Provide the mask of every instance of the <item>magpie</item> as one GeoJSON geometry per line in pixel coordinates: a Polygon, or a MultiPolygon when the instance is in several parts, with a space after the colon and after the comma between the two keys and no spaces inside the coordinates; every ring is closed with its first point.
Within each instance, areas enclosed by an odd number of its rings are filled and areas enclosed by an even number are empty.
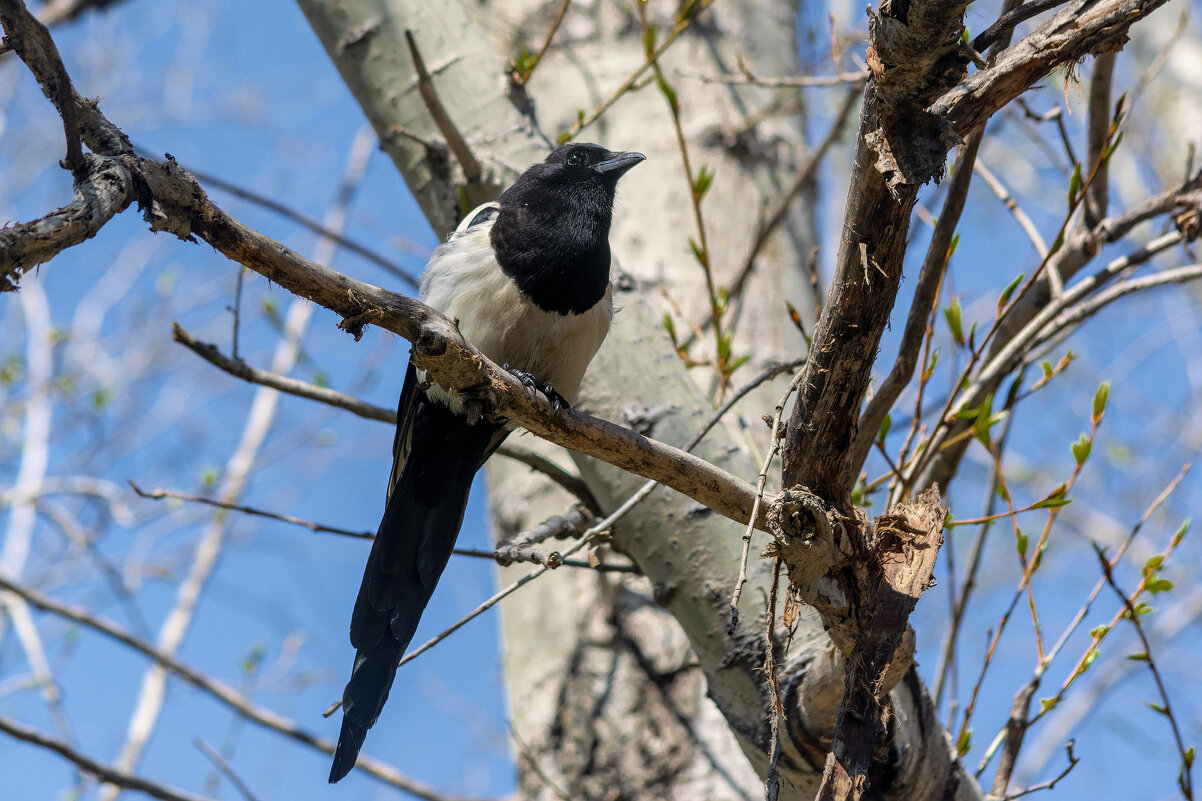
{"type": "MultiPolygon", "coordinates": [[[[433,253],[421,282],[420,296],[427,305],[459,321],[460,333],[486,356],[561,406],[574,400],[587,367],[608,332],[612,316],[609,236],[616,185],[620,177],[646,157],[636,152],[612,152],[594,144],[570,144],[554,150],[544,162],[530,167],[494,202],[478,207],[433,253]]],[[[473,476],[515,426],[504,419],[480,419],[469,425],[461,395],[424,382],[424,372],[409,362],[401,394],[385,510],[372,546],[350,622],[350,639],[357,655],[342,698],[343,720],[329,780],[335,784],[352,769],[365,738],[385,704],[399,663],[451,554],[462,521],[473,476]]]]}

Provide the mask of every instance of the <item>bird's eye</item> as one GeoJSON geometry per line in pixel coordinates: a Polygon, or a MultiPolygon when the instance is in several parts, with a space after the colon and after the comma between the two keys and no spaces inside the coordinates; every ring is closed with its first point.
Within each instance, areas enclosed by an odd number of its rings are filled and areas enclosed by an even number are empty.
{"type": "Polygon", "coordinates": [[[576,166],[581,166],[584,162],[584,155],[579,152],[569,154],[566,160],[567,165],[575,167],[576,166]]]}

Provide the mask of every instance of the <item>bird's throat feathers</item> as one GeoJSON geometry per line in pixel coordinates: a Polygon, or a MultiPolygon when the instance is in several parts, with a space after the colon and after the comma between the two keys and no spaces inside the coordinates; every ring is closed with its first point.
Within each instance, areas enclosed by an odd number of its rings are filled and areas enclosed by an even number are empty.
{"type": "Polygon", "coordinates": [[[614,195],[613,186],[599,176],[595,181],[560,182],[551,170],[546,176],[536,174],[529,180],[516,184],[500,197],[500,210],[490,233],[492,247],[501,268],[535,304],[545,311],[561,314],[579,314],[591,308],[603,298],[609,283],[610,263],[609,235],[614,195]]]}

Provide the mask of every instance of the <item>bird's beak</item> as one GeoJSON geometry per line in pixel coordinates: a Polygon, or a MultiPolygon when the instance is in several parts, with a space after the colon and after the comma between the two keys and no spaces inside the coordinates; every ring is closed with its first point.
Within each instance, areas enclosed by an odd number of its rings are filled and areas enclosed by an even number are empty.
{"type": "Polygon", "coordinates": [[[620,152],[607,159],[596,164],[593,168],[596,172],[606,175],[611,175],[616,179],[637,164],[645,160],[646,156],[637,152],[620,152]]]}

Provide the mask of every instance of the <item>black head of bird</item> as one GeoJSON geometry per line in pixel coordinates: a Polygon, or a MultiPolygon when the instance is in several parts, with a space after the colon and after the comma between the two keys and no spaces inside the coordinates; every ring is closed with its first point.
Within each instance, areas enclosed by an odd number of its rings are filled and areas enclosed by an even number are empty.
{"type": "Polygon", "coordinates": [[[610,254],[608,240],[617,182],[626,172],[646,158],[639,152],[612,152],[596,144],[570,144],[553,151],[543,163],[532,166],[499,198],[499,211],[490,235],[494,252],[503,271],[543,310],[563,314],[580,313],[594,306],[605,293],[609,280],[610,254]]]}

